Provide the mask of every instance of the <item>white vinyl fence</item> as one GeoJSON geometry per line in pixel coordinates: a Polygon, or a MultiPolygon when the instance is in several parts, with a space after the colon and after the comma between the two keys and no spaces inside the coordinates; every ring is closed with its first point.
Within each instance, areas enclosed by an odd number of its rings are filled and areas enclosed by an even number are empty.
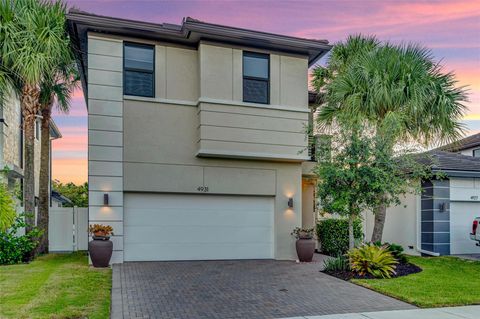
{"type": "Polygon", "coordinates": [[[49,251],[54,252],[59,252],[83,250],[88,250],[88,208],[68,207],[51,207],[49,214],[49,251]]]}
{"type": "Polygon", "coordinates": [[[49,207],[49,252],[69,252],[88,249],[88,208],[80,207],[49,207]]]}

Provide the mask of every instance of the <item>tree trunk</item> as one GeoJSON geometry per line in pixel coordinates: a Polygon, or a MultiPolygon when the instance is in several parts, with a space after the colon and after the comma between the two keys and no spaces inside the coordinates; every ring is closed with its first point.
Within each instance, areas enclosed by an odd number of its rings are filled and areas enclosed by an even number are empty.
{"type": "Polygon", "coordinates": [[[35,125],[36,115],[38,111],[38,102],[39,92],[38,88],[34,85],[25,84],[22,89],[22,92],[20,100],[21,104],[22,112],[24,119],[25,142],[24,163],[24,210],[27,214],[26,221],[28,225],[26,228],[26,233],[30,232],[35,224],[35,176],[34,153],[35,125]]]}
{"type": "Polygon", "coordinates": [[[375,243],[376,242],[381,242],[382,240],[383,232],[386,216],[386,207],[385,205],[381,205],[375,209],[374,212],[374,227],[371,239],[371,242],[375,243]]]}
{"type": "Polygon", "coordinates": [[[43,232],[39,240],[39,243],[37,247],[36,254],[44,254],[48,253],[48,234],[49,216],[50,170],[50,128],[51,110],[53,101],[47,105],[42,107],[41,143],[41,160],[40,165],[39,188],[38,222],[37,225],[39,229],[43,232]]]}
{"type": "Polygon", "coordinates": [[[349,244],[349,250],[353,249],[355,247],[355,243],[354,232],[353,223],[355,219],[355,217],[354,215],[350,215],[348,221],[348,226],[349,244]]]}

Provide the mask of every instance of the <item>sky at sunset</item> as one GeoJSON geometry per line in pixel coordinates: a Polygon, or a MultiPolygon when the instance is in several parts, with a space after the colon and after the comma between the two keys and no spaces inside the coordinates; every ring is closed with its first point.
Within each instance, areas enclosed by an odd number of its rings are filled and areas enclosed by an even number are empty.
{"type": "MultiPolygon", "coordinates": [[[[417,42],[431,49],[436,59],[441,60],[445,71],[454,71],[461,85],[467,85],[470,91],[469,112],[465,119],[470,134],[480,132],[480,1],[471,0],[433,1],[393,0],[377,1],[373,0],[299,1],[266,0],[262,1],[162,1],[68,0],[68,4],[84,11],[104,15],[151,22],[181,24],[182,18],[189,16],[207,22],[307,38],[326,39],[333,43],[344,40],[348,34],[359,33],[376,35],[379,39],[395,42],[417,42]]],[[[77,91],[72,102],[72,109],[68,115],[56,114],[54,118],[64,137],[54,142],[53,163],[53,177],[63,182],[81,183],[87,181],[87,112],[82,92],[77,91]]]]}

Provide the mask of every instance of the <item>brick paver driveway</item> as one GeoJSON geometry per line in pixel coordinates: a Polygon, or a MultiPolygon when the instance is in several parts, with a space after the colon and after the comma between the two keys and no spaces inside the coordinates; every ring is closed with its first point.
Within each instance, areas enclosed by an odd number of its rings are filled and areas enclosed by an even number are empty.
{"type": "Polygon", "coordinates": [[[319,271],[322,263],[298,264],[287,261],[259,260],[248,260],[244,261],[199,261],[177,262],[130,262],[113,266],[112,318],[186,318],[191,319],[270,318],[329,314],[415,308],[410,305],[324,274],[319,271]]]}

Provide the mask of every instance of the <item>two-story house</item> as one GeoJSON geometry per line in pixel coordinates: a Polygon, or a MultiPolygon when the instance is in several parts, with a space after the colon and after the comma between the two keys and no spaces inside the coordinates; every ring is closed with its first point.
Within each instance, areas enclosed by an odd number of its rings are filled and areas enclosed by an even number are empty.
{"type": "MultiPolygon", "coordinates": [[[[6,170],[6,176],[0,176],[8,185],[10,189],[14,189],[21,190],[23,178],[24,156],[24,146],[23,123],[19,99],[10,94],[5,101],[3,107],[0,107],[0,170],[6,170]]],[[[41,120],[39,116],[36,122],[35,131],[35,139],[34,144],[35,152],[34,156],[35,164],[34,166],[35,170],[34,176],[36,185],[35,186],[36,195],[38,198],[40,168],[41,136],[41,120]]],[[[50,130],[50,137],[51,141],[62,137],[58,128],[52,119],[50,130]]],[[[49,151],[51,155],[52,145],[50,142],[49,151]]],[[[50,160],[53,158],[50,155],[50,160]]],[[[52,167],[50,162],[50,168],[52,167]]]]}
{"type": "Polygon", "coordinates": [[[308,105],[308,68],[331,49],[327,41],[304,39],[212,24],[186,18],[181,25],[157,24],[100,16],[78,11],[71,11],[68,15],[70,34],[78,50],[78,59],[89,116],[89,222],[113,225],[114,254],[111,262],[160,260],[254,259],[259,258],[296,259],[294,239],[291,235],[293,228],[313,223],[313,185],[308,182],[311,164],[307,148],[306,128],[310,112],[308,105]]]}

